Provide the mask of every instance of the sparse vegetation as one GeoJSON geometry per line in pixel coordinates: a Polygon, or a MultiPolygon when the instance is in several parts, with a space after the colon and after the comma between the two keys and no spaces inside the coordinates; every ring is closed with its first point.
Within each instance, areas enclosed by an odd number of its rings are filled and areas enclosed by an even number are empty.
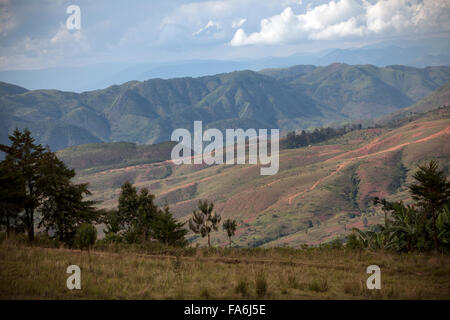
{"type": "Polygon", "coordinates": [[[248,290],[249,284],[246,278],[245,277],[241,277],[238,281],[235,288],[235,292],[241,294],[242,297],[247,297],[249,293],[248,290]]]}
{"type": "Polygon", "coordinates": [[[450,283],[449,271],[450,259],[448,255],[436,255],[432,253],[420,253],[400,254],[379,251],[375,252],[326,248],[295,249],[291,248],[256,249],[216,249],[206,255],[207,248],[175,248],[137,244],[122,246],[96,244],[90,252],[92,269],[89,269],[89,257],[78,250],[45,247],[36,244],[29,246],[25,237],[11,236],[6,240],[3,234],[0,246],[0,299],[206,299],[258,299],[449,299],[448,287],[450,283]],[[382,267],[382,290],[368,290],[365,285],[367,266],[376,263],[382,267]],[[79,265],[82,273],[82,290],[67,290],[65,285],[67,277],[66,267],[73,264],[79,265]]]}
{"type": "Polygon", "coordinates": [[[450,185],[443,171],[439,170],[437,162],[431,161],[426,165],[420,166],[413,177],[417,181],[409,187],[412,197],[416,202],[412,205],[405,205],[402,201],[396,202],[391,202],[384,199],[374,198],[374,204],[381,204],[382,208],[385,213],[385,220],[384,225],[379,224],[364,232],[356,228],[354,230],[358,236],[350,238],[349,247],[364,247],[372,249],[380,249],[393,250],[398,252],[405,251],[409,252],[414,250],[425,251],[433,249],[437,250],[441,249],[447,253],[450,248],[450,212],[448,206],[450,202],[450,185]]]}
{"type": "Polygon", "coordinates": [[[255,282],[255,292],[258,298],[260,298],[264,297],[267,293],[268,289],[268,285],[264,271],[259,271],[256,273],[255,282]]]}
{"type": "Polygon", "coordinates": [[[317,292],[324,292],[328,291],[328,281],[325,279],[314,279],[313,281],[309,283],[308,288],[309,290],[317,292]]]}

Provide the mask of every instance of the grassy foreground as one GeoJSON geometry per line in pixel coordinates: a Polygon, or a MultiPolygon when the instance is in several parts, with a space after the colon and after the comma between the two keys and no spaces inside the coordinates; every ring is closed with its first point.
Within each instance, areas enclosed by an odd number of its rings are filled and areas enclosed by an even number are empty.
{"type": "Polygon", "coordinates": [[[416,253],[401,255],[378,252],[354,251],[343,249],[290,249],[286,248],[264,249],[213,249],[191,248],[174,255],[128,252],[124,249],[90,251],[91,267],[89,267],[89,256],[87,252],[57,248],[30,247],[13,240],[5,240],[0,245],[0,299],[7,299],[450,299],[450,260],[448,255],[437,255],[416,253]],[[366,267],[373,264],[381,266],[381,290],[367,290],[366,285],[366,267]],[[67,290],[66,285],[67,276],[66,268],[73,263],[81,267],[81,290],[67,290]]]}

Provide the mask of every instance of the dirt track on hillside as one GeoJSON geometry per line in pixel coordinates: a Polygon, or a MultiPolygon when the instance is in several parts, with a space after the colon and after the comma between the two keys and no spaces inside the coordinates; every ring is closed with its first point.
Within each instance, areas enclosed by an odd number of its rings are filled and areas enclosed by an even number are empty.
{"type": "MultiPolygon", "coordinates": [[[[440,131],[427,137],[419,139],[415,141],[408,142],[397,145],[384,150],[379,151],[349,158],[346,159],[343,163],[339,164],[337,168],[333,172],[326,176],[321,178],[315,182],[312,186],[300,192],[290,196],[287,199],[290,206],[294,199],[300,196],[304,196],[306,192],[314,190],[319,184],[333,176],[339,172],[349,164],[353,161],[363,159],[374,156],[398,150],[408,145],[425,142],[439,137],[450,133],[450,126],[440,131]]],[[[367,151],[379,144],[379,138],[376,138],[370,142],[366,145],[358,149],[350,151],[329,159],[324,162],[334,161],[340,159],[345,158],[345,155],[358,153],[363,151],[367,151]]]]}

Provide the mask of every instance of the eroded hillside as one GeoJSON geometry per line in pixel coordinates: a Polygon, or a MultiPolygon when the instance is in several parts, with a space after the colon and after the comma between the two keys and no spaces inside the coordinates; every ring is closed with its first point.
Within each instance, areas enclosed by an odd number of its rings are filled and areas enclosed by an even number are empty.
{"type": "MultiPolygon", "coordinates": [[[[159,203],[168,203],[179,220],[186,221],[196,207],[198,200],[206,198],[213,201],[223,218],[235,218],[239,223],[235,243],[242,246],[277,245],[289,244],[295,246],[305,243],[314,244],[330,240],[348,232],[353,227],[362,227],[381,221],[381,214],[371,206],[370,198],[377,196],[409,201],[407,187],[411,181],[411,177],[417,165],[431,159],[437,159],[448,172],[450,155],[450,113],[448,108],[442,108],[394,129],[382,128],[358,130],[320,144],[297,149],[280,150],[280,170],[275,176],[260,176],[259,165],[175,165],[169,160],[127,165],[120,161],[118,166],[111,165],[102,171],[102,167],[79,170],[78,181],[90,182],[93,199],[102,201],[101,206],[112,207],[116,205],[121,184],[129,179],[139,187],[147,187],[155,194],[159,203]]],[[[224,234],[218,233],[213,236],[213,243],[224,245],[226,241],[224,234]]],[[[192,241],[203,241],[192,234],[192,241]]],[[[66,151],[63,158],[68,156],[66,151]]]]}

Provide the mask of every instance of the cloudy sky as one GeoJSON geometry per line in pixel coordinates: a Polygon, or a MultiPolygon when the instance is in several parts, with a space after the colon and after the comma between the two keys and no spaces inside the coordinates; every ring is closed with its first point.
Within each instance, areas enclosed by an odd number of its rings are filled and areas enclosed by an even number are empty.
{"type": "Polygon", "coordinates": [[[97,0],[93,1],[75,0],[0,0],[0,70],[23,69],[37,69],[55,66],[79,66],[105,62],[150,62],[201,59],[221,59],[258,58],[269,56],[285,56],[300,52],[311,52],[329,48],[342,48],[357,47],[386,40],[407,39],[418,41],[435,37],[450,39],[450,0],[336,0],[332,1],[282,0],[227,0],[205,1],[169,0],[160,1],[136,0],[97,0]],[[69,5],[79,5],[81,12],[81,30],[68,30],[66,26],[67,15],[66,10],[69,5]]]}

